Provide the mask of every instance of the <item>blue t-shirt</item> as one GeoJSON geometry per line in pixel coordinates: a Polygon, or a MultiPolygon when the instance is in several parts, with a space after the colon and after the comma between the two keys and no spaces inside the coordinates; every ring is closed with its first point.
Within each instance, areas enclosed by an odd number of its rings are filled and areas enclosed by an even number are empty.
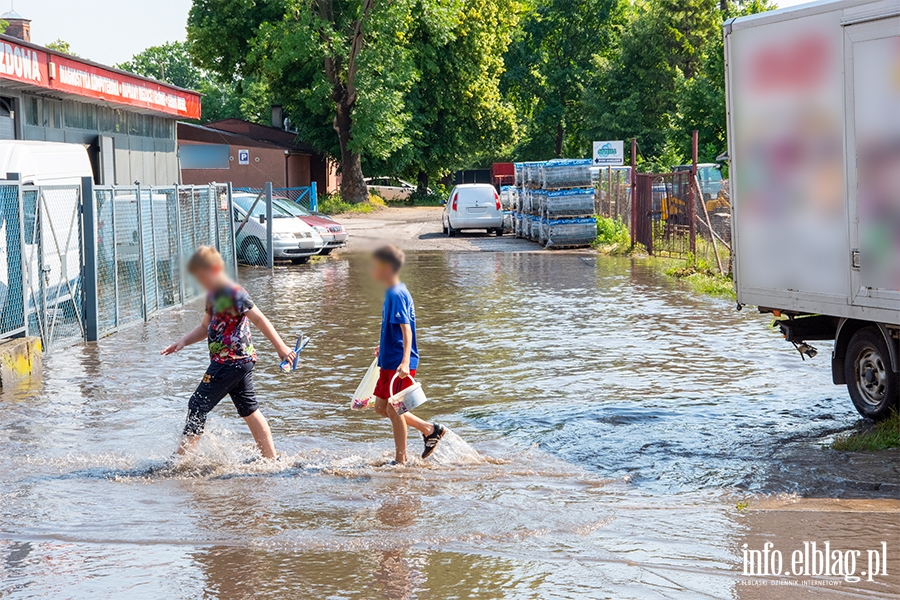
{"type": "Polygon", "coordinates": [[[379,367],[388,370],[396,370],[402,361],[404,352],[402,331],[399,325],[406,324],[411,326],[412,338],[410,358],[410,370],[417,369],[419,356],[417,351],[415,310],[413,300],[407,288],[402,282],[395,286],[387,290],[383,306],[379,358],[379,367]]]}

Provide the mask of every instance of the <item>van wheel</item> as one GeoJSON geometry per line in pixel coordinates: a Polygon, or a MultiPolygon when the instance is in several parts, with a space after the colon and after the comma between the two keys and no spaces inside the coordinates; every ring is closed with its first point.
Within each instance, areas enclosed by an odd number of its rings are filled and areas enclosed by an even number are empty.
{"type": "Polygon", "coordinates": [[[306,264],[310,262],[310,257],[305,257],[292,258],[291,261],[294,264],[300,265],[301,264],[306,264]]]}
{"type": "Polygon", "coordinates": [[[900,376],[893,370],[885,341],[879,330],[869,327],[857,331],[851,339],[845,357],[845,377],[851,398],[859,413],[863,416],[877,421],[886,419],[897,406],[900,398],[900,376]]]}
{"type": "Polygon", "coordinates": [[[458,232],[459,231],[453,228],[448,224],[448,232],[447,230],[448,237],[455,237],[457,234],[458,232]]]}
{"type": "Polygon", "coordinates": [[[242,253],[247,264],[254,266],[261,266],[267,263],[267,256],[265,248],[262,243],[258,238],[253,237],[245,240],[242,245],[242,253]]]}
{"type": "Polygon", "coordinates": [[[504,231],[502,227],[494,229],[494,232],[497,237],[501,237],[503,235],[503,231],[504,231]]]}

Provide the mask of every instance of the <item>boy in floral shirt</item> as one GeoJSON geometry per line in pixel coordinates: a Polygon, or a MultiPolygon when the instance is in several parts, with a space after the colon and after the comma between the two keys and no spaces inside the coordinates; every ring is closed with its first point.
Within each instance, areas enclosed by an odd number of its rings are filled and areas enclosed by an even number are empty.
{"type": "Polygon", "coordinates": [[[223,259],[215,248],[203,246],[198,249],[188,262],[187,269],[207,292],[206,310],[201,324],[178,341],[164,349],[160,354],[167,355],[174,354],[188,345],[207,339],[211,363],[189,402],[189,411],[182,441],[177,453],[183,455],[193,448],[203,431],[208,413],[228,394],[231,398],[239,414],[247,423],[264,458],[275,458],[276,454],[269,425],[259,410],[252,381],[252,369],[257,359],[249,328],[251,322],[272,342],[281,358],[293,360],[295,353],[282,340],[266,317],[254,304],[245,290],[225,276],[223,259]]]}

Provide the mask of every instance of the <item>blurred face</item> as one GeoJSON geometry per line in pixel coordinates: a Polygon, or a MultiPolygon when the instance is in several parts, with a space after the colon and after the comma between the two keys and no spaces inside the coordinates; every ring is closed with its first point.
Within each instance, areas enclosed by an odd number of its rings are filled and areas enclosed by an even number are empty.
{"type": "Polygon", "coordinates": [[[372,261],[372,272],[373,278],[384,286],[389,287],[392,285],[395,278],[395,274],[390,264],[374,259],[372,261]]]}
{"type": "Polygon", "coordinates": [[[214,291],[219,288],[225,279],[223,269],[220,267],[216,266],[197,270],[191,273],[202,288],[207,291],[214,291]]]}

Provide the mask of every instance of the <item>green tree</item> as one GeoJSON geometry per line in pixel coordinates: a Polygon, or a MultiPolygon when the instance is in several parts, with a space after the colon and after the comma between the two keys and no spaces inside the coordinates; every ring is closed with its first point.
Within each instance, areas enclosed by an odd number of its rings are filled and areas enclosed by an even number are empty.
{"type": "Polygon", "coordinates": [[[59,52],[67,54],[71,56],[78,57],[71,49],[70,43],[60,38],[52,42],[51,42],[46,45],[47,48],[59,52]]]}
{"type": "Polygon", "coordinates": [[[510,150],[515,140],[516,121],[514,107],[500,95],[499,81],[504,71],[503,57],[518,21],[521,5],[515,0],[419,0],[412,9],[416,17],[410,29],[409,44],[417,79],[403,100],[411,116],[408,127],[410,142],[401,147],[385,161],[367,161],[367,167],[389,173],[401,173],[417,179],[420,193],[425,193],[430,179],[497,157],[510,150]]]}
{"type": "Polygon", "coordinates": [[[192,61],[187,43],[175,41],[148,48],[140,53],[133,56],[131,60],[118,64],[117,68],[133,73],[152,78],[183,88],[197,90],[202,82],[206,77],[202,70],[195,66],[192,61]]]}
{"type": "Polygon", "coordinates": [[[627,3],[621,0],[537,0],[532,11],[524,20],[521,30],[506,56],[508,68],[503,81],[506,93],[516,105],[524,130],[524,139],[519,151],[520,158],[535,159],[584,154],[587,150],[588,141],[584,134],[582,99],[585,87],[593,77],[593,70],[598,61],[609,59],[617,44],[625,18],[627,3]]]}
{"type": "Polygon", "coordinates": [[[409,42],[412,0],[275,0],[252,2],[241,0],[195,0],[188,20],[188,36],[200,65],[224,76],[261,77],[284,106],[301,135],[320,150],[339,158],[342,172],[341,195],[348,202],[363,202],[368,196],[362,169],[362,154],[383,161],[409,141],[407,127],[411,118],[403,100],[415,79],[415,70],[410,59],[409,42]],[[333,132],[329,137],[323,125],[330,122],[333,132]]]}

